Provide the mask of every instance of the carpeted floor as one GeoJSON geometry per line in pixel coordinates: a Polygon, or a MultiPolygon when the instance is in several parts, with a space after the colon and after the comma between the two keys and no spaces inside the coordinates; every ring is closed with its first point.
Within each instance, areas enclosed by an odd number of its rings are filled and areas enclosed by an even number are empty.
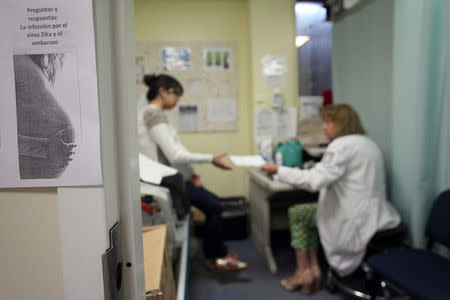
{"type": "Polygon", "coordinates": [[[250,239],[238,241],[228,241],[227,243],[229,250],[237,253],[242,260],[249,263],[249,269],[238,273],[212,273],[205,270],[204,265],[204,260],[201,248],[200,241],[196,238],[191,238],[191,255],[189,268],[188,291],[188,300],[242,300],[246,299],[269,300],[276,299],[274,300],[306,299],[341,300],[346,298],[338,294],[330,294],[323,288],[319,291],[309,296],[302,295],[300,291],[290,292],[283,289],[279,283],[281,279],[286,277],[293,273],[295,269],[295,260],[293,251],[290,249],[288,244],[277,245],[274,252],[279,271],[274,275],[270,273],[266,264],[262,257],[253,245],[250,239]]]}

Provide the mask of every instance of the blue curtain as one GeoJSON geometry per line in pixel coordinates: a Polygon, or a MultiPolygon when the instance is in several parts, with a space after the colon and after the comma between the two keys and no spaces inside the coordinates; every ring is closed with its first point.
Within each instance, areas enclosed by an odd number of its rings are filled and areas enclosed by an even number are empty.
{"type": "Polygon", "coordinates": [[[424,229],[433,200],[442,190],[450,188],[450,91],[449,56],[450,46],[448,33],[450,29],[448,20],[450,5],[448,0],[396,0],[394,8],[393,83],[392,96],[392,146],[391,159],[392,163],[391,188],[391,196],[394,203],[399,209],[405,222],[410,227],[413,246],[425,246],[424,229]]]}

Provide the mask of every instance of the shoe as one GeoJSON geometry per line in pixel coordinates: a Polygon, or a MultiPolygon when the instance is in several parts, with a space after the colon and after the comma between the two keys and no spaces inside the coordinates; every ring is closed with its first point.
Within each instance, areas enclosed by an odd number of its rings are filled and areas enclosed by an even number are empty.
{"type": "Polygon", "coordinates": [[[303,284],[300,290],[301,293],[305,295],[310,295],[315,291],[314,288],[314,282],[313,282],[309,284],[303,284]]]}
{"type": "Polygon", "coordinates": [[[282,279],[280,282],[281,286],[286,289],[286,290],[291,292],[292,291],[296,290],[297,288],[301,286],[302,285],[292,285],[289,280],[290,279],[282,279]]]}
{"type": "Polygon", "coordinates": [[[248,268],[248,264],[239,260],[236,254],[232,253],[222,258],[218,258],[214,260],[211,260],[207,262],[206,267],[209,271],[219,271],[223,272],[232,271],[240,271],[244,270],[248,268]]]}
{"type": "Polygon", "coordinates": [[[295,273],[290,278],[284,279],[283,279],[280,281],[280,285],[288,291],[292,291],[296,290],[302,286],[303,284],[303,279],[302,281],[303,273],[298,271],[295,273]],[[300,282],[296,284],[291,283],[294,281],[300,282]]]}
{"type": "Polygon", "coordinates": [[[292,291],[296,290],[300,287],[300,292],[305,295],[309,295],[311,294],[319,288],[317,288],[317,284],[318,282],[320,288],[320,281],[317,282],[313,277],[312,279],[312,274],[310,270],[306,270],[302,272],[296,272],[291,278],[287,279],[284,279],[280,281],[281,286],[285,288],[288,291],[292,291]],[[300,281],[300,283],[295,285],[291,283],[293,277],[296,277],[297,281],[300,281]],[[305,281],[304,279],[308,278],[312,281],[308,282],[303,282],[305,281]]]}
{"type": "Polygon", "coordinates": [[[322,273],[319,266],[317,266],[312,268],[312,271],[314,279],[314,289],[315,291],[320,290],[322,281],[322,273]]]}
{"type": "Polygon", "coordinates": [[[317,278],[314,278],[314,290],[316,291],[321,289],[322,282],[322,278],[321,276],[317,278]]]}
{"type": "Polygon", "coordinates": [[[314,278],[312,282],[302,285],[300,292],[305,295],[310,295],[315,292],[321,289],[321,278],[314,278]]]}

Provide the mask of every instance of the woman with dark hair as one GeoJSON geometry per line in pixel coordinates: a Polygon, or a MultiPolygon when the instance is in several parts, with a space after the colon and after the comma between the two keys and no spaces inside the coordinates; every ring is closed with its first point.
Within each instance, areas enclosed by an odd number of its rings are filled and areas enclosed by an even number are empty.
{"type": "Polygon", "coordinates": [[[205,213],[206,218],[203,242],[203,248],[207,263],[207,267],[212,270],[235,271],[247,268],[247,264],[238,260],[236,255],[228,252],[224,242],[221,217],[222,207],[218,197],[203,187],[199,174],[194,173],[193,164],[198,163],[211,163],[218,168],[226,170],[231,169],[221,161],[226,153],[216,155],[191,153],[182,145],[175,129],[169,123],[164,111],[175,107],[183,93],[183,87],[176,79],[168,75],[161,74],[159,75],[146,75],[143,80],[149,88],[147,95],[148,104],[139,111],[138,118],[138,139],[141,153],[159,162],[176,168],[182,175],[186,183],[186,192],[192,204],[205,213]]]}
{"type": "Polygon", "coordinates": [[[296,251],[297,271],[291,278],[280,282],[286,289],[293,290],[301,286],[302,293],[309,294],[320,287],[321,274],[317,258],[317,229],[328,263],[342,276],[350,275],[360,264],[365,254],[367,244],[376,231],[393,228],[400,223],[400,217],[387,200],[386,195],[384,168],[382,153],[374,142],[366,136],[357,113],[351,106],[344,104],[326,107],[320,112],[324,122],[322,128],[326,136],[330,141],[321,161],[311,169],[305,170],[284,167],[271,163],[263,164],[260,168],[268,174],[278,174],[279,179],[296,187],[312,191],[320,191],[318,205],[302,204],[290,208],[289,213],[291,228],[291,244],[296,251]]]}

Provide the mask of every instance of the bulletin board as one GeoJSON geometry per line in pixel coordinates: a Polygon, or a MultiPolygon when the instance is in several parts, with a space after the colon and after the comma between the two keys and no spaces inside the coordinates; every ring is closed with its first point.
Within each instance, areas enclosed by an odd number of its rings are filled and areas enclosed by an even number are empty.
{"type": "Polygon", "coordinates": [[[234,42],[136,42],[136,70],[137,96],[138,102],[145,103],[144,99],[148,89],[142,81],[143,74],[158,74],[163,73],[173,76],[183,85],[184,93],[177,107],[167,112],[170,123],[181,132],[233,131],[238,130],[237,81],[235,59],[236,47],[234,42]]]}

